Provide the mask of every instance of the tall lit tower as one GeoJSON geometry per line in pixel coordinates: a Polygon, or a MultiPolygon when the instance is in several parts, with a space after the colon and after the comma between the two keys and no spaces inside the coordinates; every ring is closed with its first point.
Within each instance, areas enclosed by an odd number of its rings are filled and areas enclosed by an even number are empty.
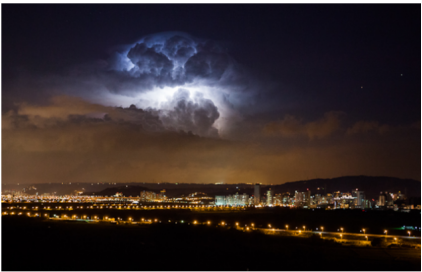
{"type": "Polygon", "coordinates": [[[255,205],[259,205],[261,201],[259,200],[261,200],[260,197],[260,184],[256,183],[258,184],[255,184],[254,189],[254,203],[255,205]]]}
{"type": "Polygon", "coordinates": [[[272,203],[272,194],[271,187],[267,192],[267,205],[271,205],[272,203]]]}

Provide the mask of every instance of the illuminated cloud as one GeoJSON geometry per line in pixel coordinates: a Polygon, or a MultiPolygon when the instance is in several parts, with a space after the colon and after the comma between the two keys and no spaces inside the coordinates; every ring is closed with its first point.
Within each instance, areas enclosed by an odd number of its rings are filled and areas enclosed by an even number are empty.
{"type": "MultiPolygon", "coordinates": [[[[167,112],[161,114],[166,126],[175,127],[186,129],[204,136],[218,136],[218,129],[224,129],[231,123],[241,119],[236,106],[240,107],[248,96],[247,92],[238,91],[247,86],[247,81],[238,66],[225,50],[217,43],[213,41],[195,38],[185,33],[179,32],[166,32],[147,36],[141,39],[135,44],[126,46],[122,52],[116,52],[109,60],[109,65],[106,78],[102,81],[109,92],[107,104],[116,105],[116,103],[126,106],[133,104],[141,108],[150,108],[167,112]],[[181,88],[192,94],[198,102],[187,103],[186,105],[194,105],[195,109],[189,108],[193,112],[184,117],[178,116],[181,112],[177,107],[173,100],[181,88]],[[176,114],[170,118],[171,111],[176,114]],[[195,94],[200,94],[200,98],[195,94]]],[[[181,101],[180,106],[184,106],[181,101]]]]}
{"type": "Polygon", "coordinates": [[[192,99],[188,90],[180,89],[173,95],[173,100],[164,106],[169,110],[164,110],[160,111],[161,119],[166,127],[173,127],[178,130],[189,131],[199,135],[211,136],[218,137],[217,129],[213,127],[214,122],[220,117],[217,108],[211,100],[204,98],[202,93],[196,93],[192,99]]]}
{"type": "Polygon", "coordinates": [[[286,115],[284,119],[280,121],[270,123],[265,126],[264,131],[270,135],[279,135],[285,137],[289,137],[306,136],[312,140],[318,138],[323,138],[328,136],[332,134],[340,128],[340,116],[343,114],[340,112],[332,112],[324,113],[324,117],[315,121],[306,123],[302,120],[295,117],[291,115],[286,115]]]}
{"type": "Polygon", "coordinates": [[[354,134],[371,132],[372,131],[376,132],[380,134],[383,134],[391,130],[390,126],[386,125],[380,125],[378,122],[374,121],[360,121],[358,122],[357,122],[350,128],[346,131],[346,134],[350,135],[354,134]]]}

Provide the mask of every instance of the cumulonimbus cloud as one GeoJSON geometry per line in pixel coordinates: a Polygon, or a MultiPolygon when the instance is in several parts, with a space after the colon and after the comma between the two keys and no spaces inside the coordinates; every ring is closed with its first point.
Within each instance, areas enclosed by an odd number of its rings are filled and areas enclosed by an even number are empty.
{"type": "Polygon", "coordinates": [[[123,104],[133,104],[140,108],[149,108],[162,111],[160,115],[163,119],[165,126],[175,128],[186,129],[203,136],[219,136],[218,129],[226,127],[233,121],[239,120],[240,116],[235,108],[241,104],[244,99],[248,98],[248,94],[244,90],[248,84],[248,80],[239,67],[224,48],[215,41],[196,38],[181,32],[169,32],[151,35],[144,37],[134,44],[126,46],[121,52],[115,52],[108,61],[108,67],[102,80],[107,90],[113,95],[111,99],[119,101],[123,104]],[[180,89],[189,94],[180,101],[180,89]],[[180,110],[185,104],[187,112],[180,110]]]}

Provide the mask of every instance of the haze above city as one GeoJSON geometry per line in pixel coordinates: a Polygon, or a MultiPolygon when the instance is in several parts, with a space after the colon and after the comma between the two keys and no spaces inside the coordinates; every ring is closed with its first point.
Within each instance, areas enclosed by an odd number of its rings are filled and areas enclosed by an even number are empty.
{"type": "Polygon", "coordinates": [[[2,183],[32,184],[37,183],[101,182],[244,183],[280,184],[291,181],[361,175],[408,178],[420,181],[421,166],[420,93],[421,88],[420,43],[420,10],[413,5],[282,5],[276,7],[269,5],[169,5],[2,5],[2,183]]]}

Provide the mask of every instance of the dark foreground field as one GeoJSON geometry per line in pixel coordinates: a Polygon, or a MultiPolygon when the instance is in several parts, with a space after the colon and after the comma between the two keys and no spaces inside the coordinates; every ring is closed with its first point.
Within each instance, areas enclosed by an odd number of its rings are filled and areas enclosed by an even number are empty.
{"type": "Polygon", "coordinates": [[[95,223],[42,221],[37,219],[16,217],[2,217],[2,270],[259,270],[263,271],[268,270],[421,270],[420,257],[420,250],[412,248],[400,248],[392,249],[384,248],[343,246],[334,242],[311,238],[271,236],[256,232],[246,233],[232,229],[224,229],[213,226],[173,225],[156,224],[152,225],[116,225],[95,223]]]}

